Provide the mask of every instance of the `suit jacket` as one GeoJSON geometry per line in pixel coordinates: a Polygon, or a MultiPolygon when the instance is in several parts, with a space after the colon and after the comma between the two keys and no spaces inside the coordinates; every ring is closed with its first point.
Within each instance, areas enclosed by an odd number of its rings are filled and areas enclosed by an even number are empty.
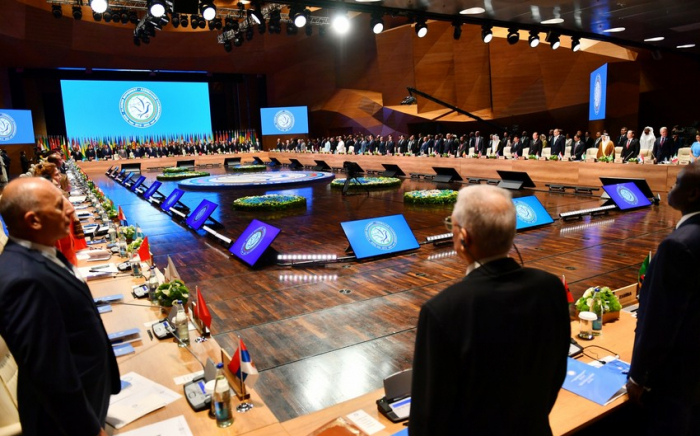
{"type": "Polygon", "coordinates": [[[425,303],[420,312],[417,331],[413,369],[411,413],[409,423],[409,435],[414,436],[464,435],[494,435],[518,434],[537,435],[551,435],[548,416],[564,380],[570,339],[570,326],[565,289],[558,277],[537,269],[522,268],[510,257],[489,262],[473,271],[460,282],[449,287],[425,303]]]}
{"type": "Polygon", "coordinates": [[[517,153],[518,158],[522,156],[522,152],[524,147],[522,142],[518,142],[516,143],[514,142],[511,147],[510,152],[514,157],[517,153]]]}
{"type": "Polygon", "coordinates": [[[540,156],[542,152],[542,144],[540,140],[539,139],[535,141],[530,142],[532,143],[531,144],[529,148],[529,155],[535,155],[540,156]]]}
{"type": "Polygon", "coordinates": [[[565,139],[563,136],[559,135],[558,137],[554,137],[551,143],[551,154],[552,156],[556,156],[560,154],[560,152],[563,156],[565,153],[565,139]]]}
{"type": "Polygon", "coordinates": [[[636,382],[650,388],[652,392],[673,397],[686,404],[700,404],[700,320],[700,313],[697,309],[700,304],[700,269],[696,268],[700,261],[700,215],[695,215],[683,223],[661,242],[647,270],[639,295],[639,307],[630,375],[636,382]]]}
{"type": "Polygon", "coordinates": [[[86,284],[79,280],[66,269],[54,263],[39,252],[9,241],[0,259],[0,331],[19,366],[18,391],[19,414],[24,435],[97,435],[105,421],[110,395],[120,392],[119,370],[113,351],[91,294],[86,284]]]}
{"type": "Polygon", "coordinates": [[[636,158],[639,154],[640,150],[640,142],[636,139],[632,139],[628,148],[627,142],[624,143],[621,154],[621,158],[625,161],[632,158],[636,158]]]}
{"type": "Polygon", "coordinates": [[[653,146],[652,153],[657,160],[657,162],[661,162],[665,160],[669,160],[676,154],[677,150],[674,141],[671,137],[666,137],[662,147],[661,142],[662,137],[660,135],[655,141],[653,146]]]}
{"type": "Polygon", "coordinates": [[[587,148],[586,143],[580,140],[579,140],[572,145],[572,149],[571,154],[575,159],[576,160],[582,160],[584,154],[587,148]]]}

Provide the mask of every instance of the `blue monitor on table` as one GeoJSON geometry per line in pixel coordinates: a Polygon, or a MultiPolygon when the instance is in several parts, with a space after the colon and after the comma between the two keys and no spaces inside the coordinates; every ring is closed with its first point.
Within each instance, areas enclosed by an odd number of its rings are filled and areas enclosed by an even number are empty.
{"type": "Polygon", "coordinates": [[[140,176],[132,185],[129,189],[133,192],[136,192],[136,189],[144,182],[146,177],[144,176],[140,176]]]}
{"type": "Polygon", "coordinates": [[[516,229],[521,230],[544,225],[553,223],[553,220],[539,200],[534,196],[526,196],[524,197],[514,198],[513,201],[516,211],[516,229]]]}
{"type": "Polygon", "coordinates": [[[148,200],[149,199],[156,193],[158,189],[162,184],[162,183],[158,181],[154,181],[150,186],[143,194],[144,199],[148,200]]]}
{"type": "Polygon", "coordinates": [[[417,249],[419,244],[402,214],[345,222],[341,223],[344,232],[357,259],[361,259],[397,253],[417,249]]]}
{"type": "Polygon", "coordinates": [[[253,268],[280,232],[280,229],[260,221],[254,219],[230,248],[230,253],[253,268]]]}
{"type": "Polygon", "coordinates": [[[184,191],[178,189],[174,189],[171,193],[161,205],[162,210],[169,211],[172,207],[176,205],[184,194],[184,191]]]}
{"type": "Polygon", "coordinates": [[[133,175],[133,172],[128,172],[124,177],[121,182],[121,185],[125,185],[130,179],[133,175]]]}
{"type": "Polygon", "coordinates": [[[127,170],[123,169],[118,173],[118,177],[121,178],[123,178],[125,175],[126,171],[127,170]]]}
{"type": "Polygon", "coordinates": [[[0,216],[0,227],[5,234],[9,236],[9,232],[5,223],[1,215],[0,216]]]}
{"type": "Polygon", "coordinates": [[[627,210],[650,206],[651,203],[634,182],[623,183],[610,185],[604,185],[603,188],[620,210],[627,210]]]}
{"type": "Polygon", "coordinates": [[[208,200],[203,199],[199,205],[195,209],[192,213],[190,213],[186,220],[186,224],[195,230],[199,230],[204,224],[218,206],[218,205],[208,200]]]}

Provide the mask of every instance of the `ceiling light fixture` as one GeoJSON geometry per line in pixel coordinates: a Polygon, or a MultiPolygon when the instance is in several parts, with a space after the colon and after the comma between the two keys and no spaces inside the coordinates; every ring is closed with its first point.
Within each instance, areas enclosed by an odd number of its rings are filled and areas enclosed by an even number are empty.
{"type": "Polygon", "coordinates": [[[158,18],[162,17],[165,13],[165,4],[163,0],[151,0],[149,8],[149,12],[155,17],[158,18]]]}
{"type": "Polygon", "coordinates": [[[57,18],[57,19],[62,17],[62,10],[61,5],[52,5],[52,13],[55,18],[57,18]]]}
{"type": "Polygon", "coordinates": [[[453,21],[452,26],[454,27],[453,34],[453,39],[455,40],[459,40],[461,36],[462,32],[462,23],[458,21],[453,21]]]}
{"type": "Polygon", "coordinates": [[[675,48],[679,49],[683,49],[692,48],[696,46],[696,44],[686,44],[682,45],[679,45],[675,48]]]}
{"type": "Polygon", "coordinates": [[[107,10],[108,6],[108,1],[106,0],[91,0],[90,3],[90,7],[92,8],[93,12],[99,13],[103,13],[107,10]]]}
{"type": "Polygon", "coordinates": [[[214,19],[216,15],[216,6],[212,3],[202,3],[200,9],[200,11],[203,17],[206,21],[210,21],[214,19]]]}
{"type": "Polygon", "coordinates": [[[576,36],[572,36],[571,41],[572,39],[571,48],[573,52],[575,52],[579,51],[581,48],[580,38],[576,36]]]}
{"type": "Polygon", "coordinates": [[[603,30],[602,32],[607,33],[616,33],[625,31],[627,29],[624,27],[617,27],[615,28],[611,28],[603,30]]]}
{"type": "Polygon", "coordinates": [[[552,50],[555,50],[559,48],[561,43],[560,42],[560,37],[558,33],[554,32],[548,32],[547,37],[546,35],[546,40],[550,45],[552,50]]]}
{"type": "Polygon", "coordinates": [[[493,38],[492,26],[488,25],[483,25],[482,28],[482,34],[481,32],[482,40],[483,42],[488,44],[493,38]]]}
{"type": "Polygon", "coordinates": [[[102,14],[99,14],[95,12],[93,12],[93,20],[97,22],[103,21],[102,20],[102,14]]]}
{"type": "Polygon", "coordinates": [[[262,14],[259,10],[248,9],[248,14],[249,18],[251,18],[254,23],[255,24],[259,25],[264,22],[264,18],[262,14]]]}
{"type": "Polygon", "coordinates": [[[72,14],[75,20],[81,20],[82,18],[82,10],[80,6],[76,5],[72,7],[72,14]]]}
{"type": "Polygon", "coordinates": [[[644,42],[656,42],[661,41],[665,39],[665,37],[650,37],[652,38],[648,38],[644,39],[644,42]]]}
{"type": "Polygon", "coordinates": [[[546,25],[560,24],[564,22],[564,19],[560,18],[552,18],[554,19],[550,19],[542,21],[541,24],[546,25]]]}
{"type": "Polygon", "coordinates": [[[112,12],[108,10],[103,14],[104,21],[107,23],[111,22],[112,20],[112,12]]]}
{"type": "Polygon", "coordinates": [[[418,18],[415,27],[415,31],[418,37],[422,38],[426,36],[428,32],[428,29],[427,24],[425,18],[418,18]]]}
{"type": "Polygon", "coordinates": [[[510,45],[514,45],[518,42],[520,37],[518,29],[514,28],[509,28],[511,29],[508,29],[507,41],[510,45]]]}
{"type": "Polygon", "coordinates": [[[178,28],[180,24],[180,16],[175,14],[173,14],[171,22],[174,28],[178,28]]]}
{"type": "Polygon", "coordinates": [[[379,34],[383,32],[384,28],[384,23],[381,14],[374,13],[370,22],[370,27],[372,30],[374,34],[379,34]]]}
{"type": "Polygon", "coordinates": [[[337,33],[342,35],[347,33],[350,28],[350,23],[348,17],[344,11],[338,11],[334,16],[332,22],[332,27],[337,33]]]}
{"type": "Polygon", "coordinates": [[[307,9],[304,10],[296,13],[293,18],[295,26],[300,28],[305,26],[309,20],[310,15],[310,11],[307,9]]]}
{"type": "Polygon", "coordinates": [[[187,28],[189,24],[188,16],[184,14],[180,15],[180,24],[183,28],[187,28]]]}
{"type": "Polygon", "coordinates": [[[534,48],[538,46],[540,42],[540,40],[539,35],[537,31],[532,30],[529,34],[528,42],[530,46],[530,47],[534,48]]]}
{"type": "Polygon", "coordinates": [[[471,15],[480,14],[485,12],[485,9],[480,7],[473,7],[471,8],[465,9],[461,11],[460,10],[460,14],[467,15],[471,15]]]}

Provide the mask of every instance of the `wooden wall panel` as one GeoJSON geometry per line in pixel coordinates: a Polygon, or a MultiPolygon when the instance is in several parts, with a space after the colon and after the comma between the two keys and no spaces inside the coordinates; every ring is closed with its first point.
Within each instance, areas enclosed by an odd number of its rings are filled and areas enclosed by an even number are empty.
{"type": "Polygon", "coordinates": [[[413,66],[413,40],[415,33],[410,26],[404,26],[399,28],[388,30],[376,36],[377,56],[379,71],[379,80],[384,106],[398,105],[408,94],[406,87],[415,87],[415,74],[413,66]]]}
{"type": "MultiPolygon", "coordinates": [[[[416,89],[417,89],[445,102],[454,102],[456,98],[454,87],[454,79],[453,44],[452,27],[450,23],[442,22],[429,22],[429,33],[423,38],[414,37],[413,44],[413,53],[416,89]]],[[[427,112],[442,108],[444,107],[423,98],[417,97],[418,113],[427,112]]]]}
{"type": "Polygon", "coordinates": [[[455,101],[450,103],[471,113],[482,110],[491,111],[491,80],[489,60],[489,44],[483,44],[481,37],[481,29],[477,26],[462,26],[462,34],[460,40],[453,42],[454,81],[455,85],[455,101]]]}

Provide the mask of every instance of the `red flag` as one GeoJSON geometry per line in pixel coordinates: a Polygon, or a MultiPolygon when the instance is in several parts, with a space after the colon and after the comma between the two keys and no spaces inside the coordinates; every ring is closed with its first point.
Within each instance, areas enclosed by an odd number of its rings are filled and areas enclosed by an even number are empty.
{"type": "Polygon", "coordinates": [[[118,206],[118,219],[121,221],[126,221],[126,218],[121,207],[122,206],[118,206]]]}
{"type": "Polygon", "coordinates": [[[567,302],[570,304],[574,303],[574,300],[564,275],[562,275],[562,282],[564,286],[566,292],[567,298],[567,302]]]}
{"type": "Polygon", "coordinates": [[[149,243],[148,242],[148,237],[145,237],[143,241],[138,250],[138,253],[141,260],[145,262],[150,260],[151,259],[149,243]]]}
{"type": "Polygon", "coordinates": [[[205,324],[208,329],[211,325],[212,318],[201,291],[198,287],[196,287],[197,295],[197,317],[205,324]]]}

